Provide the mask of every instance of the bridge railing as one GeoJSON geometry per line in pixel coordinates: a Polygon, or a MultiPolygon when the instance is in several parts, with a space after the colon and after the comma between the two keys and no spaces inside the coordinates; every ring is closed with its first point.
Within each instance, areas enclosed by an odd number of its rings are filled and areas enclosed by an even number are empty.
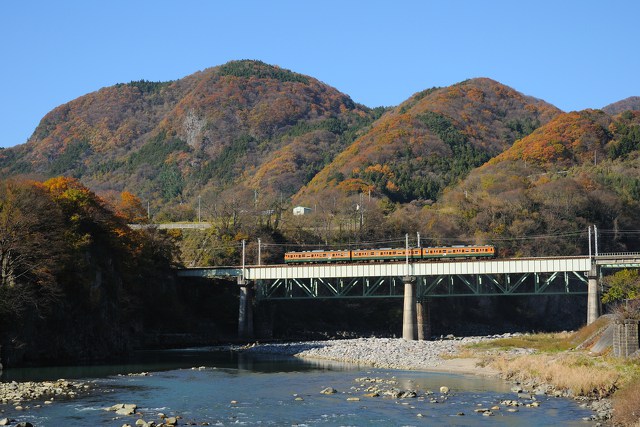
{"type": "Polygon", "coordinates": [[[640,257],[640,252],[619,252],[615,253],[602,253],[598,254],[595,258],[601,258],[632,257],[640,257]]]}

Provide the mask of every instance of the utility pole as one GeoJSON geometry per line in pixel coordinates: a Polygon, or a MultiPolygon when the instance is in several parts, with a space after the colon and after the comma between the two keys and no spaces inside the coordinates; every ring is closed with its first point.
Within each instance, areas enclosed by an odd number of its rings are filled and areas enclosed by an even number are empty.
{"type": "Polygon", "coordinates": [[[588,253],[589,259],[591,262],[592,254],[592,247],[591,230],[591,226],[589,226],[588,229],[588,246],[589,244],[588,253]]]}
{"type": "Polygon", "coordinates": [[[258,238],[258,261],[257,263],[259,267],[261,264],[261,240],[262,239],[258,238]]]}
{"type": "Polygon", "coordinates": [[[148,199],[147,206],[147,216],[150,221],[150,202],[148,199]]]}
{"type": "Polygon", "coordinates": [[[202,222],[201,221],[201,197],[199,194],[198,199],[198,223],[202,222]]]}
{"type": "Polygon", "coordinates": [[[363,223],[363,210],[364,212],[363,203],[363,193],[360,193],[360,206],[359,204],[360,210],[360,216],[359,233],[363,232],[362,231],[363,223]]]}
{"type": "Polygon", "coordinates": [[[242,280],[244,283],[245,269],[245,242],[246,242],[243,238],[242,243],[242,280]]]}

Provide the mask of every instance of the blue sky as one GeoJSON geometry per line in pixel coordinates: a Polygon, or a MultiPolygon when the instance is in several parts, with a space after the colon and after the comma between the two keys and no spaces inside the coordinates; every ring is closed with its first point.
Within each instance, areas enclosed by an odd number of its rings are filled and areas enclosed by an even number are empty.
{"type": "Polygon", "coordinates": [[[627,97],[640,95],[640,62],[638,21],[640,4],[637,0],[579,1],[570,0],[502,1],[481,0],[367,1],[274,1],[155,0],[63,1],[5,0],[0,7],[0,79],[2,83],[0,109],[0,146],[6,147],[24,143],[47,112],[59,105],[106,86],[137,80],[165,81],[178,79],[200,70],[236,59],[257,59],[315,77],[347,94],[355,101],[371,107],[397,105],[416,92],[434,86],[445,86],[473,77],[490,77],[521,92],[547,101],[566,111],[601,107],[627,97]]]}

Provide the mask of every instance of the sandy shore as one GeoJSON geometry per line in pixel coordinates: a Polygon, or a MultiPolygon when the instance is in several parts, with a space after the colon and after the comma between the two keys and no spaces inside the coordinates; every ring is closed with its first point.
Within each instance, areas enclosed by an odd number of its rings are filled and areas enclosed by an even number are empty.
{"type": "Polygon", "coordinates": [[[453,358],[460,352],[460,346],[494,338],[482,337],[466,337],[459,339],[454,339],[430,341],[406,341],[402,339],[380,338],[363,338],[355,339],[274,344],[259,344],[241,350],[254,353],[290,355],[306,359],[317,359],[351,363],[381,368],[394,369],[433,371],[491,376],[496,376],[498,372],[488,368],[478,366],[479,359],[463,358],[453,358]]]}

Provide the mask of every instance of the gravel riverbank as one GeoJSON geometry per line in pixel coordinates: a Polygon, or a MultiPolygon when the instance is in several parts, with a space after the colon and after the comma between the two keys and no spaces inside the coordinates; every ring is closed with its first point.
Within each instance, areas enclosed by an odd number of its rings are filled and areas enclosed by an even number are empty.
{"type": "Polygon", "coordinates": [[[318,359],[359,364],[380,368],[414,370],[430,370],[491,375],[498,373],[484,368],[476,367],[476,359],[454,359],[448,358],[460,352],[460,346],[505,336],[493,337],[470,337],[429,341],[407,341],[403,339],[381,338],[366,338],[339,340],[268,344],[259,344],[249,347],[245,347],[240,351],[267,354],[275,354],[288,355],[309,359],[318,359]]]}
{"type": "Polygon", "coordinates": [[[52,381],[34,382],[30,381],[26,382],[0,382],[0,403],[5,404],[9,403],[21,408],[21,402],[44,398],[46,404],[50,403],[56,398],[72,398],[81,393],[86,392],[92,387],[86,382],[77,382],[61,379],[56,381],[52,381]]]}

